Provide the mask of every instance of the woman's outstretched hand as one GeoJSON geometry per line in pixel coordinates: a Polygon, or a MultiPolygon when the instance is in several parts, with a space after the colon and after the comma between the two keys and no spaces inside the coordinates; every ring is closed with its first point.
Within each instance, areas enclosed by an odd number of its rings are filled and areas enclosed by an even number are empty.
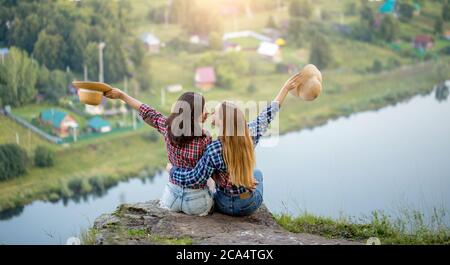
{"type": "Polygon", "coordinates": [[[289,91],[293,90],[293,89],[297,88],[300,83],[300,73],[297,73],[289,78],[286,82],[283,87],[284,90],[289,91]]]}
{"type": "Polygon", "coordinates": [[[285,83],[274,100],[275,101],[279,103],[281,105],[283,104],[289,91],[290,91],[296,88],[300,83],[300,73],[297,73],[289,78],[285,83]]]}
{"type": "Polygon", "coordinates": [[[124,93],[120,89],[116,88],[114,88],[104,93],[105,97],[109,98],[110,99],[120,99],[122,98],[124,93]]]}

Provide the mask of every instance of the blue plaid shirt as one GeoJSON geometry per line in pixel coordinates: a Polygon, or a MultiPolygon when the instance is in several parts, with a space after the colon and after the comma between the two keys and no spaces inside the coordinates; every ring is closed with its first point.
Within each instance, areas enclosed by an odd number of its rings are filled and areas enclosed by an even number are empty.
{"type": "MultiPolygon", "coordinates": [[[[170,172],[171,181],[179,186],[188,188],[197,185],[206,183],[207,179],[212,176],[215,171],[222,172],[227,172],[227,168],[223,157],[222,144],[220,140],[214,140],[206,147],[201,159],[197,163],[195,167],[191,169],[177,167],[173,166],[170,172]]],[[[254,148],[258,144],[260,139],[266,132],[279,110],[279,106],[278,102],[272,102],[269,106],[262,111],[255,120],[251,121],[248,125],[253,140],[254,148]]],[[[244,187],[232,185],[222,185],[216,181],[216,188],[228,194],[240,194],[250,191],[244,187]]]]}

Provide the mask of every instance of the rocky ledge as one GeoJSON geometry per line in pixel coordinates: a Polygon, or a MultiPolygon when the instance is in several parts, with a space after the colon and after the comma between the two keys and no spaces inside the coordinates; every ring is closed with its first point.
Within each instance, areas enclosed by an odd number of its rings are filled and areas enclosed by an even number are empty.
{"type": "Polygon", "coordinates": [[[122,204],[113,214],[104,214],[95,220],[94,225],[85,236],[84,241],[89,244],[287,244],[291,245],[316,244],[355,244],[355,242],[335,239],[328,239],[318,236],[307,234],[297,234],[289,232],[283,229],[276,223],[274,218],[267,208],[263,206],[253,215],[246,217],[232,217],[217,213],[204,217],[189,216],[181,213],[174,213],[158,207],[158,200],[144,203],[130,204],[122,204]]]}

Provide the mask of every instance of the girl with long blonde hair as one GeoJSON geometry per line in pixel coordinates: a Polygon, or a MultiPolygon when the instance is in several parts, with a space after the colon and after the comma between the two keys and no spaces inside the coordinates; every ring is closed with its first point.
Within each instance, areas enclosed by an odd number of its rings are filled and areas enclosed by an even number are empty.
{"type": "Polygon", "coordinates": [[[216,192],[214,193],[215,209],[223,213],[234,216],[250,215],[259,208],[263,201],[263,176],[261,171],[255,169],[256,162],[254,149],[276,115],[284,101],[289,91],[295,88],[299,81],[299,75],[295,75],[287,81],[270,105],[261,112],[256,119],[247,124],[244,113],[235,105],[229,102],[223,102],[217,106],[212,116],[214,125],[218,127],[219,133],[218,139],[211,142],[206,148],[202,157],[194,168],[184,168],[168,165],[168,169],[172,180],[179,186],[186,186],[205,183],[211,176],[215,183],[216,192]]]}

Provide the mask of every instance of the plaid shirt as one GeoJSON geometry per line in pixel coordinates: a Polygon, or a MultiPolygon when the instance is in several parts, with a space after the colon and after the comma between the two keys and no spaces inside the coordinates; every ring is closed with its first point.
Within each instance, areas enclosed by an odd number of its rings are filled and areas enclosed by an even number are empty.
{"type": "MultiPolygon", "coordinates": [[[[223,156],[222,144],[220,140],[213,140],[206,148],[202,157],[194,168],[181,168],[174,165],[170,173],[171,177],[177,186],[178,185],[184,187],[197,184],[204,184],[210,176],[216,181],[216,188],[225,193],[231,195],[241,194],[250,191],[245,187],[233,185],[227,172],[227,168],[223,156]]],[[[279,104],[276,102],[271,102],[273,103],[260,113],[257,118],[248,124],[252,137],[255,148],[260,139],[266,131],[279,110],[279,104]]]]}
{"type": "MultiPolygon", "coordinates": [[[[204,130],[203,137],[197,137],[188,143],[180,146],[172,144],[168,138],[166,120],[168,119],[162,114],[146,104],[142,104],[140,107],[139,112],[142,119],[147,123],[153,127],[164,136],[167,151],[168,159],[174,166],[185,168],[193,168],[201,157],[206,147],[211,141],[211,138],[204,130]]],[[[186,185],[185,187],[196,189],[201,189],[206,187],[206,183],[194,183],[191,185],[186,185]]],[[[175,184],[177,184],[171,177],[169,181],[175,184]]]]}

